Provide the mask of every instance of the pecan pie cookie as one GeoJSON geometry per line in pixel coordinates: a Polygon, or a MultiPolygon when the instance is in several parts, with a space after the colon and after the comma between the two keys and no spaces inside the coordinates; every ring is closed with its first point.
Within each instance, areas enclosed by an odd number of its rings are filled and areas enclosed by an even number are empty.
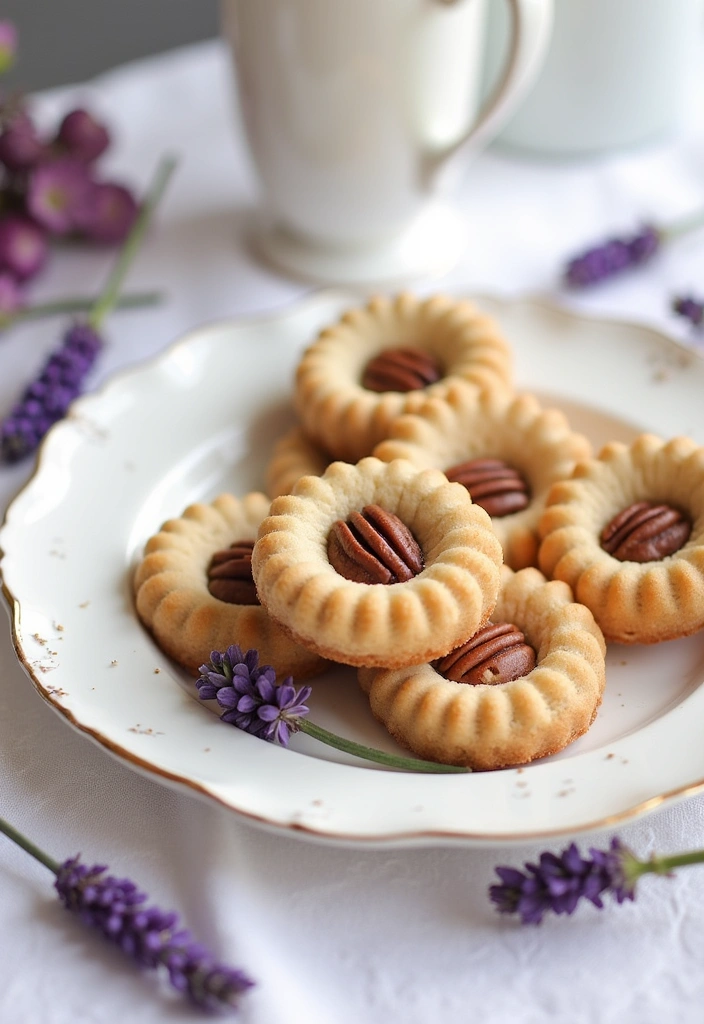
{"type": "Polygon", "coordinates": [[[354,462],[370,453],[374,445],[385,437],[392,420],[428,396],[443,397],[451,380],[464,379],[481,388],[511,386],[512,376],[512,354],[496,323],[467,301],[438,296],[422,300],[404,292],[395,298],[375,297],[366,306],[347,311],[336,324],[323,330],[298,364],[295,385],[295,406],[306,434],[337,458],[354,462]]]}
{"type": "Polygon", "coordinates": [[[605,685],[605,645],[603,636],[588,608],[574,602],[570,587],[558,581],[547,581],[535,567],[514,573],[504,566],[500,593],[490,623],[449,655],[432,663],[397,669],[359,669],[359,682],[369,697],[371,709],[399,743],[426,759],[483,770],[519,765],[557,752],[587,731],[596,716],[605,685]]]}
{"type": "Polygon", "coordinates": [[[558,409],[543,409],[537,399],[529,394],[514,395],[501,391],[480,391],[461,381],[449,386],[443,401],[428,397],[414,412],[400,417],[391,425],[388,438],[375,447],[373,454],[386,462],[394,458],[407,458],[420,468],[436,467],[443,470],[448,479],[462,483],[470,492],[473,502],[482,506],[491,516],[494,529],[503,547],[505,563],[516,570],[536,564],[539,539],[537,526],[549,490],[553,483],[570,475],[577,461],[591,456],[591,445],[585,437],[572,431],[565,416],[558,409]]]}
{"type": "Polygon", "coordinates": [[[223,650],[235,643],[244,649],[258,648],[262,664],[271,664],[279,675],[307,676],[324,668],[324,662],[309,651],[291,641],[260,606],[251,573],[251,554],[259,525],[269,512],[270,501],[264,494],[253,492],[240,499],[228,494],[221,495],[210,504],[192,504],[180,517],[166,521],[158,533],[149,539],[134,578],[134,590],[138,615],[164,652],[192,672],[209,660],[212,650],[223,650]]]}
{"type": "Polygon", "coordinates": [[[298,479],[306,475],[321,475],[333,459],[319,445],[307,438],[300,427],[294,427],[276,443],[266,474],[267,491],[272,498],[277,497],[282,494],[290,493],[298,479]]]}
{"type": "Polygon", "coordinates": [[[452,483],[438,470],[419,471],[404,459],[388,463],[369,457],[354,465],[335,461],[321,477],[307,476],[299,480],[292,493],[274,499],[269,517],[262,523],[252,557],[253,574],[262,606],[300,643],[326,658],[352,665],[399,666],[443,656],[478,629],[490,616],[498,591],[502,558],[500,545],[485,511],[473,504],[466,489],[452,483]]]}
{"type": "Polygon", "coordinates": [[[570,480],[553,485],[540,524],[541,542],[538,564],[547,575],[571,584],[577,599],[590,608],[608,640],[623,643],[655,643],[691,634],[704,626],[704,448],[684,436],[665,441],[650,434],[642,434],[630,446],[614,442],[607,444],[597,458],[578,464],[570,480]]]}

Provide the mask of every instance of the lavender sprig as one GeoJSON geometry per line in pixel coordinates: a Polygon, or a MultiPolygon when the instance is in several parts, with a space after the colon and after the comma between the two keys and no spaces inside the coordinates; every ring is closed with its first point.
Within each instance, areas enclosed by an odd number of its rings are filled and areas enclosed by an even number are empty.
{"type": "Polygon", "coordinates": [[[678,867],[704,863],[704,849],[668,856],[651,856],[647,861],[640,860],[617,837],[606,850],[591,848],[587,857],[582,856],[575,844],[571,844],[558,855],[548,852],[542,853],[537,863],[525,863],[525,871],[504,866],[495,868],[501,882],[489,887],[490,898],[500,913],[517,914],[523,924],[540,924],[547,913],[572,915],[580,901],[585,900],[602,910],[604,895],[609,894],[619,903],[635,899],[637,880],[645,874],[668,876],[678,867]]]}
{"type": "Polygon", "coordinates": [[[85,379],[103,345],[100,329],[106,316],[117,304],[122,283],[129,266],[137,251],[153,213],[164,192],[175,165],[173,158],[166,158],[160,163],[152,184],[121,250],[103,291],[92,304],[85,322],[77,321],[65,332],[61,344],[49,357],[36,379],[26,387],[20,399],[0,427],[0,457],[6,462],[15,462],[34,451],[50,427],[65,415],[74,399],[82,393],[85,379]]]}
{"type": "Polygon", "coordinates": [[[21,399],[0,427],[0,454],[5,462],[16,462],[35,450],[51,426],[65,415],[74,398],[80,393],[84,379],[93,365],[102,345],[101,337],[90,325],[77,322],[65,333],[61,346],[51,354],[38,377],[26,387],[21,399]]]}
{"type": "Polygon", "coordinates": [[[652,226],[646,225],[636,234],[626,237],[613,237],[598,245],[587,249],[568,261],[564,275],[564,280],[567,285],[574,288],[581,288],[593,285],[647,261],[659,250],[662,240],[660,232],[652,226]]]}
{"type": "Polygon", "coordinates": [[[692,215],[667,225],[644,224],[634,233],[609,238],[586,249],[567,261],[562,280],[567,286],[578,289],[592,286],[648,261],[660,251],[664,243],[704,225],[704,211],[698,211],[692,215]]]}
{"type": "Polygon", "coordinates": [[[432,773],[468,773],[468,768],[425,761],[392,754],[348,740],[308,720],[309,709],[305,703],[313,691],[308,685],[296,691],[290,676],[277,686],[275,670],[270,666],[259,666],[259,653],[253,649],[243,652],[238,645],[232,645],[224,652],[212,651],[209,663],[199,667],[200,676],[196,681],[199,698],[203,700],[215,699],[222,710],[220,717],[223,721],[251,734],[286,747],[292,734],[300,731],[328,745],[366,760],[409,771],[432,773]]]}
{"type": "Polygon", "coordinates": [[[704,302],[696,297],[687,295],[685,296],[677,296],[672,299],[671,307],[674,312],[690,322],[696,328],[701,328],[704,323],[704,302]]]}
{"type": "Polygon", "coordinates": [[[107,867],[102,865],[87,866],[76,856],[59,864],[1,817],[0,831],[55,874],[55,890],[65,907],[77,915],[84,924],[99,931],[107,940],[116,945],[139,966],[164,972],[175,989],[199,1007],[208,1010],[238,1010],[242,995],[255,984],[243,971],[222,964],[204,947],[194,941],[189,931],[179,926],[177,914],[146,905],[148,897],[129,879],[119,879],[107,874],[107,867]]]}

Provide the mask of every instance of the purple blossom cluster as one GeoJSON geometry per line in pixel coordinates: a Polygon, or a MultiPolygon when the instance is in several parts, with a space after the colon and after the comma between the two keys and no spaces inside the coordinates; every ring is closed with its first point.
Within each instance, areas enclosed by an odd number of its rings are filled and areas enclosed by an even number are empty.
{"type": "Polygon", "coordinates": [[[57,867],[55,887],[63,904],[78,916],[84,924],[95,929],[143,968],[162,969],[167,973],[172,986],[198,1006],[208,1010],[214,1010],[237,1007],[241,997],[254,983],[243,971],[219,963],[209,951],[194,941],[189,931],[179,927],[177,914],[146,905],[147,897],[130,880],[111,877],[103,865],[87,866],[77,857],[67,860],[57,867]]]}
{"type": "Polygon", "coordinates": [[[602,896],[609,892],[619,904],[635,896],[635,877],[631,869],[636,862],[630,850],[615,837],[607,850],[591,849],[587,858],[581,855],[576,845],[572,843],[559,855],[548,852],[542,853],[537,864],[527,863],[524,871],[511,867],[496,867],[501,882],[490,887],[490,898],[500,913],[519,915],[523,924],[540,924],[546,912],[571,915],[581,900],[587,900],[599,909],[603,908],[602,896]]]}
{"type": "MultiPolygon", "coordinates": [[[[97,167],[98,158],[108,149],[111,140],[107,128],[86,109],[76,108],[67,113],[55,129],[47,132],[40,131],[23,100],[14,95],[0,96],[0,313],[13,313],[22,306],[24,287],[46,264],[52,239],[69,236],[90,243],[117,244],[125,238],[137,214],[137,204],[131,191],[121,184],[101,179],[97,167]]],[[[16,48],[16,34],[10,22],[0,22],[0,73],[8,67],[16,48]]]]}
{"type": "MultiPolygon", "coordinates": [[[[105,318],[118,302],[124,277],[138,249],[154,211],[163,194],[175,165],[173,158],[164,158],[160,163],[150,188],[140,205],[139,212],[120,249],[119,255],[103,289],[88,305],[86,322],[76,322],[66,331],[58,348],[50,354],[38,376],[28,384],[10,413],[0,424],[0,460],[13,463],[34,451],[50,427],[66,414],[72,401],[83,391],[86,377],[103,345],[99,331],[105,318]]],[[[0,311],[0,325],[4,318],[0,311]]]]}
{"type": "Polygon", "coordinates": [[[200,666],[200,677],[196,682],[201,700],[215,699],[222,710],[220,717],[224,721],[263,739],[287,746],[291,735],[300,728],[299,722],[309,711],[305,703],[312,691],[310,686],[296,691],[290,676],[277,686],[275,670],[270,666],[258,666],[259,654],[254,648],[244,653],[238,645],[232,645],[224,652],[212,651],[210,663],[200,666]]]}
{"type": "Polygon", "coordinates": [[[671,302],[671,307],[674,312],[689,322],[694,327],[700,329],[704,324],[704,301],[691,295],[674,296],[671,302]]]}
{"type": "Polygon", "coordinates": [[[100,335],[89,325],[76,322],[65,334],[61,344],[49,357],[38,377],[29,384],[13,409],[0,426],[0,458],[6,462],[16,462],[35,450],[40,441],[51,426],[65,415],[71,402],[81,393],[86,375],[93,365],[102,345],[100,335]]]}
{"type": "Polygon", "coordinates": [[[655,227],[647,225],[633,235],[626,237],[615,237],[582,252],[570,260],[565,268],[564,279],[566,284],[574,288],[589,287],[645,262],[655,255],[661,244],[661,234],[655,227]]]}

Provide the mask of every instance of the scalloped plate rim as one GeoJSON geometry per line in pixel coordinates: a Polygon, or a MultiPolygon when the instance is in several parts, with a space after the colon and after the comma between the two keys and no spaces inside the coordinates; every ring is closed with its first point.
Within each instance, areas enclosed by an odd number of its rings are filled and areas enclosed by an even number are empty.
{"type": "MultiPolygon", "coordinates": [[[[34,473],[8,506],[0,533],[4,593],[11,612],[13,645],[20,661],[39,694],[74,727],[122,760],[148,775],[207,797],[264,826],[323,841],[365,845],[461,843],[501,844],[567,834],[564,827],[495,833],[479,830],[429,827],[419,824],[392,831],[332,827],[317,819],[286,820],[286,815],[257,814],[202,779],[168,770],[139,754],[133,744],[123,745],[61,703],[26,654],[29,638],[22,635],[22,599],[15,596],[5,580],[6,536],[11,533],[14,520],[52,466],[53,453],[72,424],[70,419],[54,426],[41,446],[34,473]]],[[[360,293],[354,290],[332,289],[310,294],[284,308],[234,320],[220,319],[189,331],[156,356],[117,372],[96,391],[77,400],[71,412],[71,420],[105,402],[110,396],[130,387],[138,379],[151,374],[160,376],[181,351],[211,335],[215,338],[224,331],[246,332],[271,322],[278,324],[329,304],[349,305],[360,301],[360,293]]],[[[590,324],[598,331],[605,327],[645,333],[659,345],[664,345],[703,364],[698,353],[650,325],[574,311],[542,296],[511,297],[471,293],[472,299],[509,308],[519,305],[530,306],[572,321],[590,324]]],[[[702,775],[623,807],[618,813],[593,817],[570,826],[568,832],[588,832],[608,828],[676,799],[689,796],[704,789],[704,762],[702,775]]],[[[358,776],[359,768],[320,761],[332,775],[358,776]]],[[[312,760],[292,751],[276,751],[287,758],[312,760]]],[[[537,765],[524,769],[534,774],[546,765],[537,765]]]]}

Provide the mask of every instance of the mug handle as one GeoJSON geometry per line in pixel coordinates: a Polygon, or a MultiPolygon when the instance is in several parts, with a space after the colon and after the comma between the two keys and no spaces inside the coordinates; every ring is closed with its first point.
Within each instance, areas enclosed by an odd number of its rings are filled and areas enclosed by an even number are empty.
{"type": "MultiPolygon", "coordinates": [[[[454,157],[484,146],[497,135],[535,79],[542,65],[550,39],[552,28],[554,0],[508,0],[511,14],[512,28],[509,55],[503,73],[481,112],[468,132],[449,148],[438,154],[426,154],[424,170],[427,186],[442,190],[449,164],[454,164],[454,157]]],[[[459,0],[436,0],[448,7],[459,0]]]]}

